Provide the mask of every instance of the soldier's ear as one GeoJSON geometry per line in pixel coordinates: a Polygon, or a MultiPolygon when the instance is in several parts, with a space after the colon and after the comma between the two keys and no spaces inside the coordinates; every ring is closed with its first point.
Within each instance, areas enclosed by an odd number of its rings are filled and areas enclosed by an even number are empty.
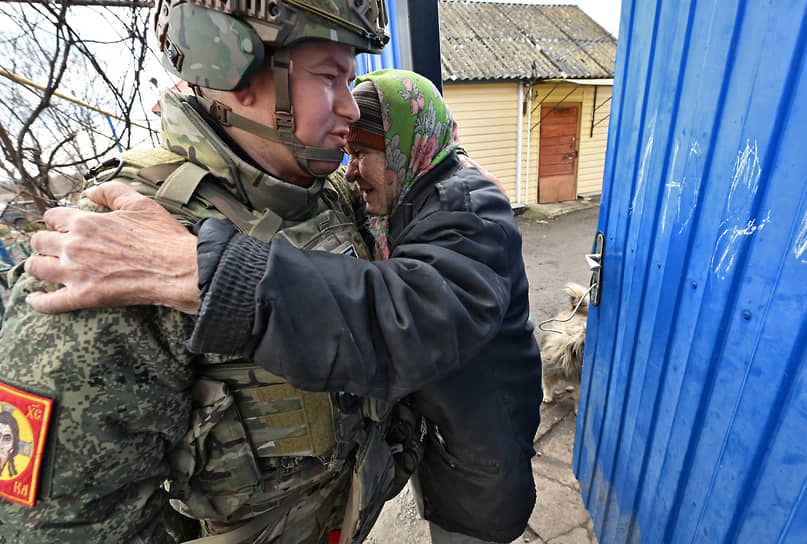
{"type": "Polygon", "coordinates": [[[231,91],[233,97],[239,105],[246,107],[256,106],[267,107],[272,103],[272,110],[274,107],[274,82],[273,71],[269,69],[263,69],[256,72],[242,88],[238,90],[231,91]]]}
{"type": "Polygon", "coordinates": [[[246,87],[240,90],[236,91],[232,91],[232,95],[239,104],[243,106],[248,107],[254,104],[255,100],[255,93],[251,91],[251,86],[247,85],[246,87]]]}

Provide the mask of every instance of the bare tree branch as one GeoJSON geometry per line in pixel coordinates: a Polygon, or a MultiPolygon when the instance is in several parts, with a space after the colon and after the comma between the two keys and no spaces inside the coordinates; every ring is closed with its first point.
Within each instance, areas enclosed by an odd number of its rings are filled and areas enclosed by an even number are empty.
{"type": "Polygon", "coordinates": [[[141,126],[131,120],[134,108],[145,109],[140,99],[141,74],[147,55],[148,9],[152,2],[42,0],[23,2],[0,2],[0,76],[0,110],[0,185],[17,184],[17,193],[28,195],[42,206],[53,206],[65,188],[54,189],[53,180],[59,178],[70,191],[79,190],[80,170],[85,170],[120,145],[131,146],[133,126],[141,126]],[[99,15],[105,20],[101,25],[98,21],[99,15]]]}
{"type": "Polygon", "coordinates": [[[16,0],[21,3],[36,4],[48,3],[51,4],[68,4],[72,6],[85,6],[108,7],[139,8],[150,8],[154,7],[153,1],[145,0],[140,1],[136,0],[16,0]]]}

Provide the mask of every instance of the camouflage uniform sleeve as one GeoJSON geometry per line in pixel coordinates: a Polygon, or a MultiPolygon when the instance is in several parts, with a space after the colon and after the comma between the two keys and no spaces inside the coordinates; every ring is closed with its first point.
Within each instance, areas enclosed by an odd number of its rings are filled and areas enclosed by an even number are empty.
{"type": "Polygon", "coordinates": [[[348,204],[349,210],[344,211],[353,219],[356,219],[364,215],[365,203],[357,184],[346,180],[344,167],[342,165],[327,178],[337,191],[342,201],[348,204]]]}
{"type": "MultiPolygon", "coordinates": [[[[348,216],[357,226],[368,248],[374,248],[375,242],[369,228],[365,202],[358,184],[348,181],[345,176],[345,166],[341,166],[330,175],[328,179],[337,191],[341,203],[347,207],[344,211],[348,216]]],[[[371,254],[375,253],[371,250],[371,254]]]]}
{"type": "Polygon", "coordinates": [[[24,273],[14,282],[0,338],[0,379],[12,387],[55,401],[40,471],[36,505],[30,508],[0,499],[0,543],[45,543],[170,542],[160,521],[169,497],[158,487],[168,474],[166,452],[187,430],[190,407],[191,356],[184,350],[181,314],[162,307],[138,307],[90,310],[54,315],[36,314],[25,302],[26,294],[47,286],[24,273]]]}

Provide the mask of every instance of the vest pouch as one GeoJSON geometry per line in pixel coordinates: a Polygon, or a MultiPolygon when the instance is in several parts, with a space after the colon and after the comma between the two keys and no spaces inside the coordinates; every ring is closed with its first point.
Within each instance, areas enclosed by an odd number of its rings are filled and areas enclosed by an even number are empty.
{"type": "Polygon", "coordinates": [[[372,423],[368,427],[367,434],[357,454],[350,494],[343,527],[343,542],[363,542],[369,533],[385,502],[398,494],[416,470],[422,456],[422,446],[426,433],[425,420],[410,408],[406,401],[395,403],[368,397],[362,399],[361,411],[366,419],[372,423]],[[354,527],[351,540],[345,537],[347,527],[354,527]]]}
{"type": "Polygon", "coordinates": [[[277,463],[268,459],[291,457],[306,457],[329,458],[335,445],[333,425],[333,402],[329,393],[302,391],[290,385],[282,378],[252,363],[226,363],[207,366],[202,372],[207,379],[226,383],[236,405],[241,419],[240,423],[254,449],[254,454],[261,466],[275,467],[277,463]]]}
{"type": "Polygon", "coordinates": [[[363,239],[357,227],[342,214],[332,209],[328,209],[315,216],[303,222],[278,232],[276,237],[284,239],[293,245],[308,250],[319,250],[348,255],[368,260],[370,257],[363,239]]]}
{"type": "Polygon", "coordinates": [[[370,425],[367,438],[357,453],[349,500],[345,514],[345,521],[342,526],[342,542],[362,542],[366,538],[379,515],[395,479],[395,463],[393,457],[393,448],[386,440],[388,426],[385,422],[370,425]],[[353,526],[352,538],[349,530],[353,526]]]}
{"type": "Polygon", "coordinates": [[[186,516],[198,519],[226,519],[251,498],[261,487],[261,476],[234,397],[227,385],[223,382],[202,378],[195,383],[192,392],[194,407],[191,415],[190,428],[183,440],[168,454],[173,476],[165,486],[171,498],[172,506],[186,516]]]}

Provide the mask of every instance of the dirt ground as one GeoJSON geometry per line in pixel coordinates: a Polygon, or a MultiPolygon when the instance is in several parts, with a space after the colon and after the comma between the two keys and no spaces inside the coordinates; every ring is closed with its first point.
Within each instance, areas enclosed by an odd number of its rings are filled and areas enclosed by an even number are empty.
{"type": "MultiPolygon", "coordinates": [[[[584,255],[590,252],[596,230],[599,208],[594,207],[573,212],[548,220],[530,210],[516,218],[522,233],[524,262],[530,285],[530,308],[536,323],[551,317],[567,305],[567,296],[563,290],[565,283],[572,281],[585,285],[589,284],[590,274],[584,255]]],[[[419,518],[411,490],[408,485],[396,498],[386,504],[376,525],[366,541],[367,544],[430,544],[428,523],[419,518]]],[[[536,535],[529,528],[523,535],[512,543],[536,542],[536,535]]],[[[542,420],[549,419],[549,411],[543,405],[542,410],[542,420]]],[[[570,450],[567,454],[570,463],[571,457],[570,450]]]]}
{"type": "Polygon", "coordinates": [[[560,216],[552,220],[530,219],[530,212],[518,217],[518,224],[522,231],[524,264],[530,285],[530,308],[536,322],[552,317],[567,304],[567,296],[562,288],[570,280],[588,287],[591,274],[586,263],[585,254],[590,253],[596,232],[599,207],[592,207],[560,216]]]}

